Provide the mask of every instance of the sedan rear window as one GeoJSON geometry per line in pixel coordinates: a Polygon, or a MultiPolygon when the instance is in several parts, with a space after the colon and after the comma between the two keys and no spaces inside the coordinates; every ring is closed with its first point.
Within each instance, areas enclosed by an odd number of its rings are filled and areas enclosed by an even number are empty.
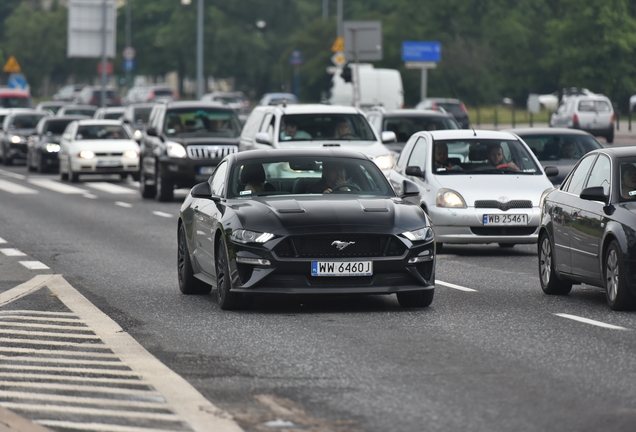
{"type": "Polygon", "coordinates": [[[33,108],[33,104],[31,99],[26,97],[0,97],[0,107],[7,108],[33,108]]]}
{"type": "Polygon", "coordinates": [[[611,112],[610,104],[606,101],[598,100],[583,100],[579,102],[579,111],[584,112],[611,112]]]}

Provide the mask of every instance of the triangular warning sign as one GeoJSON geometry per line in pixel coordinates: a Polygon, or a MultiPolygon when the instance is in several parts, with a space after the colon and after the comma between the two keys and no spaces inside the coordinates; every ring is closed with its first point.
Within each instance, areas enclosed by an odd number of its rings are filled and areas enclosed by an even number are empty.
{"type": "Polygon", "coordinates": [[[4,66],[3,71],[5,72],[12,73],[16,73],[21,71],[20,65],[18,63],[15,57],[11,56],[8,60],[4,66]]]}
{"type": "Polygon", "coordinates": [[[344,38],[340,36],[336,39],[331,48],[332,52],[340,52],[344,51],[344,38]]]}

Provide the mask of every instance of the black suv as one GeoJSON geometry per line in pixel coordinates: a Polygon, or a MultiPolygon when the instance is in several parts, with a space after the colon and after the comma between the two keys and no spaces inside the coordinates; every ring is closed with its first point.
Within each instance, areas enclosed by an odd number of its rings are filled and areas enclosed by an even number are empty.
{"type": "Polygon", "coordinates": [[[69,123],[73,121],[88,118],[87,116],[76,115],[60,116],[55,116],[43,117],[38,123],[35,132],[28,138],[26,163],[28,171],[36,171],[42,173],[52,171],[57,172],[59,165],[58,155],[60,147],[59,145],[61,137],[69,123]]]}
{"type": "Polygon", "coordinates": [[[189,188],[200,182],[206,181],[220,161],[227,155],[237,151],[241,127],[241,123],[233,110],[219,103],[195,101],[173,101],[156,103],[150,114],[148,125],[141,141],[141,155],[140,190],[143,198],[155,198],[160,201],[173,201],[175,188],[189,188]]]}
{"type": "Polygon", "coordinates": [[[1,140],[0,145],[1,147],[0,152],[4,165],[12,165],[14,160],[19,159],[26,160],[27,152],[27,143],[29,136],[33,134],[40,119],[51,115],[51,111],[41,111],[26,109],[16,109],[9,112],[4,119],[2,126],[1,140]]]}
{"type": "Polygon", "coordinates": [[[451,114],[439,111],[407,109],[400,109],[387,111],[381,107],[373,107],[366,115],[372,127],[380,134],[384,131],[393,131],[396,135],[396,142],[384,144],[393,152],[400,153],[408,140],[415,133],[424,130],[436,130],[461,129],[460,125],[451,114]]]}

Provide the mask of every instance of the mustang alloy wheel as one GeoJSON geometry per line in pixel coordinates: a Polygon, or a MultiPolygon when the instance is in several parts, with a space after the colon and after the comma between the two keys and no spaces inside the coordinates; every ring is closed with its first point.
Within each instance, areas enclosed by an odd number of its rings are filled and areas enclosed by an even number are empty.
{"type": "Polygon", "coordinates": [[[632,310],[636,304],[636,298],[629,292],[625,276],[625,272],[620,247],[617,241],[613,240],[610,244],[605,257],[604,264],[604,272],[607,302],[611,309],[619,311],[624,310],[632,310]]]}
{"type": "Polygon", "coordinates": [[[177,260],[178,270],[178,282],[180,290],[183,294],[208,294],[211,290],[211,286],[194,277],[194,274],[188,250],[185,229],[183,224],[179,227],[178,240],[178,246],[177,250],[178,254],[177,260]]]}
{"type": "Polygon", "coordinates": [[[218,292],[218,302],[221,309],[226,310],[232,310],[241,309],[243,306],[242,295],[240,294],[230,292],[231,286],[231,280],[229,268],[229,262],[226,244],[223,238],[220,239],[216,255],[217,290],[218,292]]]}
{"type": "Polygon", "coordinates": [[[554,264],[554,260],[551,242],[547,233],[543,232],[540,237],[538,245],[539,249],[538,254],[539,255],[538,264],[541,287],[545,294],[556,295],[566,295],[571,291],[572,283],[560,280],[555,272],[554,264]]]}

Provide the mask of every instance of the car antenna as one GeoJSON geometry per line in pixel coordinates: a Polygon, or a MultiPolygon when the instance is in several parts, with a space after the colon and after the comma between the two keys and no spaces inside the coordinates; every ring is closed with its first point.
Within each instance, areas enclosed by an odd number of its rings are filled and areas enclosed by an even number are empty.
{"type": "MultiPolygon", "coordinates": [[[[468,119],[469,125],[472,130],[474,134],[474,136],[477,136],[476,132],[472,123],[470,120],[470,118],[468,115],[468,119]]],[[[458,95],[455,89],[454,85],[451,85],[452,88],[455,95],[457,99],[461,100],[458,95]]]]}

